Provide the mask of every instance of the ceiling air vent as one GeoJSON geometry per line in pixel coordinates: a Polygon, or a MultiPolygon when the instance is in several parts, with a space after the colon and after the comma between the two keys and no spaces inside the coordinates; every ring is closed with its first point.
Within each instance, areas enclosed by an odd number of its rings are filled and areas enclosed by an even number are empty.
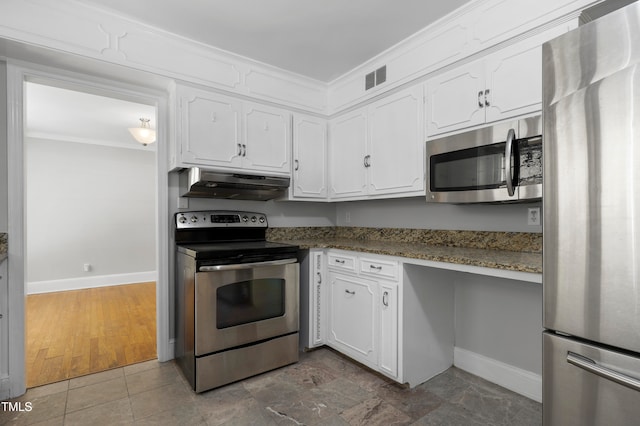
{"type": "Polygon", "coordinates": [[[386,81],[386,65],[374,71],[366,74],[365,79],[365,90],[368,90],[386,81]]]}

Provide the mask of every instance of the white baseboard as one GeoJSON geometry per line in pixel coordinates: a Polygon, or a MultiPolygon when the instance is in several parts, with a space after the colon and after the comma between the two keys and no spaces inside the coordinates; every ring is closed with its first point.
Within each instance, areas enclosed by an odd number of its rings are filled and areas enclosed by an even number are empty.
{"type": "Polygon", "coordinates": [[[157,271],[142,272],[119,274],[86,277],[43,281],[27,282],[27,294],[45,293],[63,291],[110,286],[155,281],[157,280],[157,271]]]}
{"type": "Polygon", "coordinates": [[[454,347],[454,365],[459,368],[491,382],[539,402],[542,402],[542,376],[476,353],[460,348],[454,347]]]}

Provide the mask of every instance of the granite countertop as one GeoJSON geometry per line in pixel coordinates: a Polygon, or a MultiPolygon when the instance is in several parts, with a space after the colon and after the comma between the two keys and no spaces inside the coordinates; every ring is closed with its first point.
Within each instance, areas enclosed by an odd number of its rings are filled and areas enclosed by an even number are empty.
{"type": "Polygon", "coordinates": [[[7,252],[8,252],[7,235],[6,233],[0,233],[0,262],[1,262],[6,259],[8,255],[7,252]]]}
{"type": "Polygon", "coordinates": [[[424,260],[532,273],[542,273],[542,234],[459,231],[439,231],[406,229],[347,228],[279,228],[271,229],[268,236],[269,240],[299,245],[302,249],[321,248],[331,248],[424,260]]]}

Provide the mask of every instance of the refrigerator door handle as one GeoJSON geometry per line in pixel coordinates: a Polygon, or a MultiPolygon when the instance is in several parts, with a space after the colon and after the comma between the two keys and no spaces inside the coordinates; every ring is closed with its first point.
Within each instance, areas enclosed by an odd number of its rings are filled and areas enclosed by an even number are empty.
{"type": "Polygon", "coordinates": [[[612,381],[637,391],[640,391],[640,380],[629,376],[609,368],[599,365],[591,359],[574,353],[569,351],[567,355],[567,362],[569,363],[601,377],[612,381]]]}
{"type": "Polygon", "coordinates": [[[514,129],[509,129],[505,146],[505,158],[504,162],[505,166],[505,178],[508,192],[509,196],[514,196],[515,190],[513,183],[513,176],[511,171],[512,161],[511,161],[513,146],[515,138],[515,133],[514,129]]]}

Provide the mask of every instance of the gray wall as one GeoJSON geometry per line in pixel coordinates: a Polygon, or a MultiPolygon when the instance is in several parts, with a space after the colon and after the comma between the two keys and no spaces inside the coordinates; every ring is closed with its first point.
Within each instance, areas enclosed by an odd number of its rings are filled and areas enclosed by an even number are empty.
{"type": "Polygon", "coordinates": [[[39,139],[28,139],[25,144],[27,273],[26,282],[43,281],[151,271],[156,271],[156,209],[155,152],[39,139]],[[83,272],[85,262],[93,265],[90,272],[83,272]]]}
{"type": "Polygon", "coordinates": [[[461,273],[456,277],[455,288],[455,346],[459,347],[537,374],[541,374],[542,362],[542,284],[469,274],[461,273]]]}
{"type": "Polygon", "coordinates": [[[0,61],[0,233],[6,233],[8,229],[8,181],[7,142],[7,97],[6,70],[6,63],[0,61]]]}

